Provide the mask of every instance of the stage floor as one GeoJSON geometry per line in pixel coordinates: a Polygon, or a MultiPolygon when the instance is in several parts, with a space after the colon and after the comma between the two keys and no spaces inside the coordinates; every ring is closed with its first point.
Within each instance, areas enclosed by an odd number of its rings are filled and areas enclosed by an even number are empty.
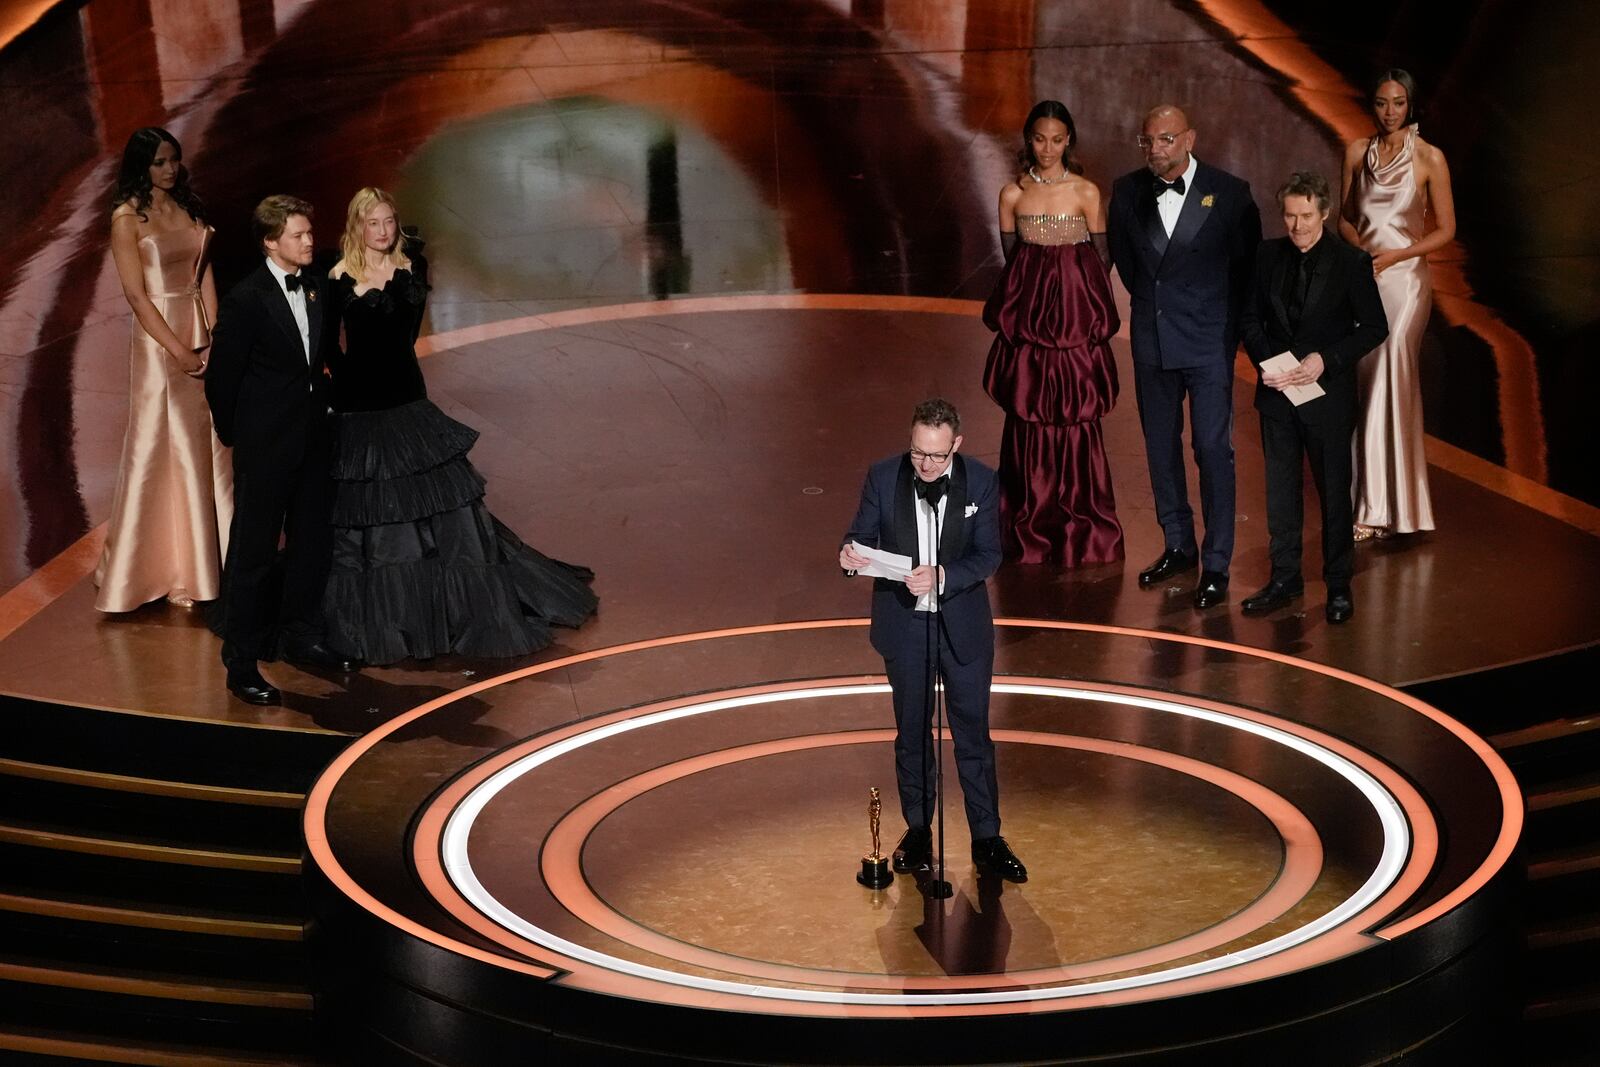
{"type": "MultiPolygon", "coordinates": [[[[691,631],[863,614],[868,590],[838,575],[835,549],[854,511],[863,470],[872,460],[904,448],[910,406],[925,395],[948,395],[964,412],[965,452],[993,462],[1003,418],[978,385],[989,336],[971,302],[865,297],[764,296],[586,310],[502,322],[431,337],[424,365],[431,395],[447,412],[483,432],[472,458],[488,478],[490,507],[532,545],[596,569],[601,614],[543,657],[691,631]]],[[[1190,578],[1151,590],[1137,587],[1137,570],[1160,552],[1131,387],[1104,426],[1129,559],[1123,564],[1070,571],[1048,567],[1004,566],[991,587],[997,615],[1094,623],[1188,634],[1284,652],[1396,685],[1472,670],[1600,641],[1600,539],[1467,477],[1488,466],[1431,467],[1439,531],[1358,547],[1355,618],[1341,627],[1325,624],[1315,536],[1307,536],[1307,597],[1269,617],[1246,618],[1236,605],[1267,577],[1262,466],[1248,380],[1236,385],[1237,543],[1230,603],[1202,614],[1188,603],[1190,578]]],[[[10,633],[0,643],[0,692],[147,712],[357,733],[426,700],[518,663],[410,662],[344,679],[317,678],[277,664],[266,671],[288,691],[282,709],[250,709],[226,695],[216,642],[192,612],[156,603],[122,618],[96,615],[88,574],[96,553],[92,535],[0,602],[10,633]]],[[[1161,682],[1180,685],[1200,666],[1180,660],[1162,667],[1161,682]]],[[[1114,342],[1124,383],[1132,383],[1125,342],[1114,342]]],[[[1307,530],[1316,529],[1315,500],[1307,504],[1307,530]]],[[[583,713],[587,697],[574,690],[573,713],[583,713]]]]}

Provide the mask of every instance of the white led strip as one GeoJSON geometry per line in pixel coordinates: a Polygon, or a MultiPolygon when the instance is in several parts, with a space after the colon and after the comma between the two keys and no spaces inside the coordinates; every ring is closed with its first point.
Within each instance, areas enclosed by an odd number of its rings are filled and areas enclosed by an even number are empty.
{"type": "Polygon", "coordinates": [[[1381,822],[1384,843],[1380,859],[1370,877],[1353,895],[1310,923],[1265,942],[1215,958],[1145,974],[1072,985],[971,993],[867,993],[793,988],[710,979],[628,961],[579,945],[545,930],[503,905],[479,881],[468,858],[467,843],[476,817],[497,794],[515,780],[549,762],[585,746],[635,730],[706,713],[793,700],[889,693],[889,686],[881,683],[823,686],[706,701],[614,722],[556,742],[501,769],[474,789],[449,816],[442,837],[442,857],[447,876],[466,900],[502,927],[563,955],[634,977],[712,992],[812,1003],[882,1005],[975,1005],[1057,1000],[1157,985],[1221,971],[1283,952],[1333,929],[1377,900],[1396,881],[1409,853],[1412,836],[1401,805],[1381,783],[1343,756],[1302,737],[1255,720],[1177,702],[1073,687],[995,682],[993,692],[1082,699],[1186,716],[1249,733],[1289,748],[1320,763],[1346,779],[1366,797],[1381,822]]]}

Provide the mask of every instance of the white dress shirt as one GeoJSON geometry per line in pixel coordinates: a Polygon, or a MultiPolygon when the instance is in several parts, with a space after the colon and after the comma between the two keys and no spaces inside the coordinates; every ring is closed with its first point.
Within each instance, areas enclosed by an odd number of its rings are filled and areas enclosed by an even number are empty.
{"type": "MultiPolygon", "coordinates": [[[[935,510],[918,494],[914,500],[918,533],[918,553],[917,562],[924,566],[935,559],[936,547],[933,542],[933,522],[929,521],[935,510]]],[[[939,529],[942,533],[946,505],[949,499],[949,475],[955,461],[953,455],[938,478],[946,480],[946,492],[939,498],[936,521],[939,529]]],[[[935,590],[931,590],[919,597],[915,606],[915,611],[928,612],[938,612],[938,605],[935,590]]],[[[942,592],[942,581],[938,581],[938,591],[942,592]]],[[[915,480],[921,481],[920,477],[914,473],[915,480]]]]}
{"type": "Polygon", "coordinates": [[[1170,238],[1183,208],[1186,197],[1191,190],[1198,165],[1196,158],[1191,153],[1188,166],[1182,176],[1185,186],[1185,191],[1182,195],[1169,188],[1156,197],[1158,212],[1166,234],[1170,238]]]}
{"type": "Polygon", "coordinates": [[[266,261],[269,270],[283,292],[298,327],[308,365],[310,360],[309,324],[305,284],[309,280],[302,271],[292,272],[301,277],[301,286],[292,292],[288,291],[284,279],[289,275],[269,256],[266,261]]]}

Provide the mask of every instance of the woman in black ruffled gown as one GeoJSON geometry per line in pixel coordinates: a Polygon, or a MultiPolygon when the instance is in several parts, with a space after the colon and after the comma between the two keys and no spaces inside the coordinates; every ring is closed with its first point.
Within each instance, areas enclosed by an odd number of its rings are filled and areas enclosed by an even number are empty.
{"type": "Polygon", "coordinates": [[[344,352],[330,361],[340,424],[335,462],[334,555],[324,603],[330,647],[372,665],[445,654],[485,657],[519,656],[543,648],[552,641],[551,624],[578,627],[597,609],[590,570],[551,559],[526,545],[487,510],[483,500],[485,481],[466,458],[479,433],[442,413],[429,399],[414,349],[430,284],[420,241],[401,235],[393,200],[381,190],[365,187],[350,201],[341,259],[332,270],[331,296],[344,328],[344,352]]]}

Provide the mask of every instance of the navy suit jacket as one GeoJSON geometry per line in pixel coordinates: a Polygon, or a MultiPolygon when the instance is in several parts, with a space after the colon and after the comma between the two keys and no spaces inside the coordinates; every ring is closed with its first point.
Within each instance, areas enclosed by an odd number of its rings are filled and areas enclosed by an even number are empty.
{"type": "Polygon", "coordinates": [[[1238,344],[1239,316],[1250,279],[1254,254],[1261,240],[1261,219],[1247,182],[1200,161],[1170,238],[1161,224],[1151,172],[1142,168],[1116,180],[1108,213],[1108,241],[1114,266],[1131,296],[1130,335],[1134,362],[1172,369],[1200,367],[1215,363],[1231,364],[1238,344]]]}
{"type": "Polygon", "coordinates": [[[1255,276],[1242,319],[1242,339],[1249,357],[1258,368],[1263,361],[1287,350],[1301,360],[1311,353],[1321,353],[1325,368],[1317,383],[1327,393],[1296,408],[1281,392],[1258,383],[1254,406],[1263,413],[1286,419],[1297,417],[1309,423],[1335,418],[1340,426],[1352,420],[1357,408],[1356,363],[1385,340],[1389,327],[1368,254],[1337,239],[1332,233],[1325,233],[1319,241],[1328,243],[1321,266],[1312,275],[1298,329],[1290,330],[1283,297],[1288,271],[1298,253],[1287,236],[1264,242],[1256,259],[1255,276]]]}
{"type": "MultiPolygon", "coordinates": [[[[998,480],[992,468],[956,453],[950,474],[938,558],[946,573],[939,614],[955,659],[963,665],[993,650],[994,634],[986,582],[1001,563],[998,480]]],[[[845,540],[918,559],[918,539],[913,467],[904,453],[873,464],[865,478],[858,510],[845,540]]],[[[914,611],[916,599],[903,583],[875,578],[872,601],[870,638],[874,648],[888,660],[925,638],[926,617],[914,611]]]]}

